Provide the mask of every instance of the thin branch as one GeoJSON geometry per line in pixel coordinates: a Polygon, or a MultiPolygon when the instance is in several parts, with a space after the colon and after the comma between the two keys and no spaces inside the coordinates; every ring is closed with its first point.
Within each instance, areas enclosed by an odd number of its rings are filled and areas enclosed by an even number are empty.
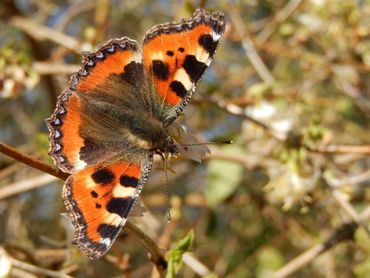
{"type": "Polygon", "coordinates": [[[246,114],[243,108],[234,104],[225,102],[220,100],[220,101],[201,99],[202,100],[195,99],[194,98],[193,103],[202,104],[215,105],[215,106],[220,108],[231,114],[242,118],[253,123],[258,126],[264,129],[265,130],[276,139],[280,141],[284,141],[286,139],[286,135],[273,129],[271,126],[246,114]]]}
{"type": "Polygon", "coordinates": [[[352,153],[368,155],[370,154],[370,145],[360,145],[356,146],[346,145],[331,145],[329,146],[322,146],[315,148],[310,147],[306,146],[306,147],[309,151],[314,152],[330,154],[339,154],[352,153]]]}
{"type": "Polygon", "coordinates": [[[211,148],[211,153],[207,155],[204,159],[205,160],[222,160],[236,163],[240,164],[245,168],[251,170],[255,168],[260,165],[258,161],[253,161],[246,156],[242,154],[232,154],[226,153],[219,151],[215,148],[211,148]]]}
{"type": "Polygon", "coordinates": [[[9,257],[9,259],[13,267],[17,267],[18,268],[32,273],[45,275],[50,277],[67,278],[71,278],[73,277],[56,271],[50,270],[36,266],[23,262],[13,258],[9,257]]]}
{"type": "Polygon", "coordinates": [[[21,153],[15,149],[4,143],[0,142],[0,152],[6,155],[15,159],[16,160],[41,171],[47,173],[60,179],[65,180],[68,178],[69,174],[63,172],[54,167],[51,166],[28,155],[21,153]]]}
{"type": "Polygon", "coordinates": [[[19,163],[16,163],[12,164],[0,170],[0,180],[1,180],[5,178],[15,172],[19,170],[20,165],[19,163]]]}
{"type": "Polygon", "coordinates": [[[21,30],[32,37],[38,40],[48,40],[72,50],[77,53],[79,53],[82,51],[81,44],[75,39],[55,29],[43,26],[32,21],[26,18],[18,16],[14,16],[10,21],[10,24],[17,28],[21,30]]]}
{"type": "Polygon", "coordinates": [[[233,5],[229,10],[232,21],[234,26],[237,31],[242,42],[242,45],[245,51],[248,58],[258,74],[265,83],[269,84],[273,84],[275,81],[273,76],[270,72],[260,56],[257,51],[252,40],[250,39],[250,35],[245,24],[238,11],[233,5]]]}
{"type": "Polygon", "coordinates": [[[329,175],[324,175],[324,177],[327,183],[333,188],[340,187],[349,184],[358,184],[370,180],[370,169],[366,171],[359,174],[348,176],[341,176],[340,178],[336,178],[329,175]]]}
{"type": "Polygon", "coordinates": [[[209,268],[202,263],[197,259],[190,253],[184,253],[182,257],[182,261],[196,273],[200,276],[205,277],[203,276],[208,276],[212,277],[212,273],[214,276],[215,274],[210,271],[209,268]]]}
{"type": "MultiPolygon", "coordinates": [[[[131,222],[127,221],[125,225],[125,229],[135,236],[143,245],[147,250],[150,254],[150,258],[155,264],[158,270],[161,274],[166,269],[167,263],[161,251],[155,242],[148,236],[131,222]]],[[[13,148],[5,144],[0,142],[0,152],[1,152],[23,163],[59,178],[59,179],[66,180],[69,175],[60,171],[44,162],[35,159],[27,155],[23,154],[19,152],[13,148]]]]}
{"type": "Polygon", "coordinates": [[[61,19],[56,25],[56,27],[59,31],[63,31],[73,19],[79,16],[83,13],[85,13],[93,10],[94,9],[96,4],[95,1],[90,2],[86,1],[82,1],[84,2],[77,2],[77,4],[73,4],[70,6],[68,8],[64,15],[61,19]]]}
{"type": "MultiPolygon", "coordinates": [[[[303,267],[308,264],[320,255],[329,250],[333,247],[340,243],[344,241],[353,239],[354,234],[359,226],[355,221],[351,221],[353,222],[344,223],[338,227],[326,241],[309,249],[285,265],[277,271],[271,276],[274,278],[281,278],[286,277],[294,273],[303,267]]],[[[370,206],[361,213],[358,220],[362,223],[368,222],[370,218],[370,206]]]]}
{"type": "Polygon", "coordinates": [[[362,223],[360,217],[356,211],[350,203],[343,195],[339,190],[333,190],[332,193],[332,195],[334,198],[343,209],[343,210],[347,212],[347,214],[354,220],[352,221],[356,222],[360,227],[361,225],[370,236],[370,232],[366,224],[367,223],[362,223]]]}
{"type": "Polygon", "coordinates": [[[265,27],[258,35],[256,39],[257,39],[259,43],[263,43],[270,37],[280,24],[284,21],[298,8],[302,1],[303,0],[291,0],[285,5],[283,9],[282,9],[274,16],[273,20],[268,23],[265,27]]]}
{"type": "MultiPolygon", "coordinates": [[[[267,124],[246,114],[243,108],[239,106],[234,104],[221,101],[208,100],[204,99],[199,100],[194,98],[193,103],[214,105],[220,108],[233,115],[241,117],[246,120],[251,122],[267,131],[271,135],[276,139],[280,141],[286,140],[286,135],[283,133],[277,131],[267,124]]],[[[347,145],[331,145],[327,146],[311,147],[307,145],[303,145],[308,151],[313,152],[324,154],[343,154],[350,153],[367,155],[370,154],[370,145],[359,145],[355,146],[347,145]]]]}
{"type": "Polygon", "coordinates": [[[62,74],[65,75],[69,75],[79,70],[80,66],[78,65],[71,65],[60,63],[37,62],[34,62],[32,67],[35,71],[41,75],[58,75],[62,74]]]}
{"type": "Polygon", "coordinates": [[[31,190],[47,185],[56,180],[56,178],[47,174],[45,174],[34,178],[28,179],[18,182],[2,187],[0,187],[0,200],[25,192],[31,190]]]}
{"type": "Polygon", "coordinates": [[[127,221],[124,228],[126,230],[136,237],[136,239],[140,241],[149,252],[150,254],[150,258],[151,260],[155,265],[160,274],[163,274],[165,269],[167,268],[167,262],[158,246],[152,239],[136,226],[130,222],[128,221],[127,221]]]}

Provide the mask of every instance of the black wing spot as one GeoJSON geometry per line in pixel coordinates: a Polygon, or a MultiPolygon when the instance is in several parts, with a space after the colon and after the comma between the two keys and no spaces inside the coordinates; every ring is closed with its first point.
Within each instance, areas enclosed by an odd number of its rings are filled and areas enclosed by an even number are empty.
{"type": "Polygon", "coordinates": [[[101,204],[97,203],[95,203],[95,207],[98,209],[100,209],[102,207],[101,204]]]}
{"type": "Polygon", "coordinates": [[[186,50],[182,47],[181,47],[179,48],[178,49],[179,52],[184,52],[186,50]]]}
{"type": "Polygon", "coordinates": [[[112,225],[103,223],[98,226],[97,231],[102,238],[108,238],[112,240],[112,242],[115,238],[117,231],[119,228],[119,227],[112,225]]]}
{"type": "Polygon", "coordinates": [[[154,75],[159,79],[164,81],[168,79],[169,76],[169,72],[168,65],[163,62],[164,61],[157,60],[153,60],[152,63],[152,70],[154,75]]]}
{"type": "Polygon", "coordinates": [[[108,203],[106,207],[108,212],[117,214],[121,217],[123,218],[127,218],[128,214],[129,213],[131,208],[134,201],[134,199],[130,197],[125,197],[127,198],[112,198],[108,203]]]}
{"type": "Polygon", "coordinates": [[[167,52],[166,50],[166,55],[171,57],[174,56],[174,52],[170,50],[168,50],[167,52]]]}
{"type": "Polygon", "coordinates": [[[184,62],[183,66],[190,78],[193,83],[197,81],[201,76],[204,71],[207,67],[204,63],[198,61],[194,55],[187,55],[184,62]]]}
{"type": "Polygon", "coordinates": [[[102,169],[98,170],[91,175],[91,177],[95,183],[102,184],[107,184],[113,182],[115,177],[114,175],[110,170],[106,169],[102,169]]]}
{"type": "Polygon", "coordinates": [[[209,56],[213,56],[214,53],[217,47],[217,42],[215,42],[210,34],[205,34],[199,37],[198,43],[211,55],[209,56]]]}
{"type": "Polygon", "coordinates": [[[182,98],[186,97],[187,91],[186,89],[181,82],[175,80],[170,83],[170,87],[172,91],[176,93],[176,95],[182,98]]]}
{"type": "Polygon", "coordinates": [[[136,79],[139,78],[139,79],[144,76],[144,69],[142,64],[134,61],[132,61],[124,67],[124,72],[120,74],[121,78],[126,82],[130,84],[136,83],[135,82],[136,79]]]}
{"type": "Polygon", "coordinates": [[[138,179],[134,177],[130,177],[126,175],[122,175],[120,178],[120,184],[125,187],[131,187],[136,188],[138,184],[139,180],[138,179]]]}
{"type": "Polygon", "coordinates": [[[90,192],[92,197],[95,198],[96,198],[98,197],[98,193],[95,191],[93,190],[90,192]]]}

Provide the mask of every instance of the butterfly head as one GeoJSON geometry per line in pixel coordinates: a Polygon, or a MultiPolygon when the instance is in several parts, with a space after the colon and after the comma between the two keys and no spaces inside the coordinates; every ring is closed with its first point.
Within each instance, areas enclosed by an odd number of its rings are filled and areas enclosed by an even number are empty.
{"type": "Polygon", "coordinates": [[[154,151],[155,153],[161,155],[163,158],[163,155],[167,154],[173,156],[178,156],[180,152],[173,138],[169,136],[167,138],[158,145],[156,147],[154,151]]]}

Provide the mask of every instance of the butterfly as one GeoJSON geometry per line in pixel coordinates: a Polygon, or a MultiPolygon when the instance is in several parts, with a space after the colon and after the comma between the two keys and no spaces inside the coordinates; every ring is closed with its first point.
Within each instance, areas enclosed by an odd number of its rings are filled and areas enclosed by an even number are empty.
{"type": "Polygon", "coordinates": [[[46,121],[49,131],[50,148],[49,153],[57,167],[70,175],[63,187],[62,196],[69,216],[75,229],[74,243],[91,259],[99,258],[109,250],[125,223],[150,173],[154,154],[178,155],[179,150],[174,140],[169,134],[167,128],[184,109],[194,92],[198,82],[211,62],[225,30],[225,16],[219,12],[209,12],[198,7],[190,19],[153,26],[145,35],[141,49],[136,41],[126,37],[112,39],[92,53],[84,55],[81,69],[72,75],[67,89],[58,97],[55,111],[46,121]]]}

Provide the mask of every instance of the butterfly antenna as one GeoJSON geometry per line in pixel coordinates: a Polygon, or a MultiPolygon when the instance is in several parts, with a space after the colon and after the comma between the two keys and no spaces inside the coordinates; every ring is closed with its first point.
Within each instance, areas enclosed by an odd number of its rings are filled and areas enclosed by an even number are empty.
{"type": "Polygon", "coordinates": [[[171,222],[171,209],[169,193],[169,189],[168,174],[167,164],[168,160],[167,157],[164,157],[164,167],[165,171],[166,187],[166,195],[167,213],[167,218],[168,222],[171,222]]]}
{"type": "Polygon", "coordinates": [[[233,144],[233,141],[231,140],[225,140],[227,141],[222,141],[206,142],[197,143],[183,144],[179,144],[179,146],[186,147],[198,146],[205,145],[211,145],[228,144],[233,144]]]}

